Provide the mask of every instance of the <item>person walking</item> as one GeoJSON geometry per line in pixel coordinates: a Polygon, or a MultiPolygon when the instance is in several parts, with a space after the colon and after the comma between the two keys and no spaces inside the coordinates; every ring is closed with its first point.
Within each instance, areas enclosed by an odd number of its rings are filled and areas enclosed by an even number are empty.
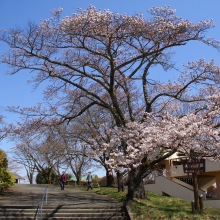
{"type": "Polygon", "coordinates": [[[88,173],[86,180],[88,181],[87,192],[89,189],[93,189],[91,185],[92,183],[92,177],[91,172],[88,172],[88,173]]]}
{"type": "Polygon", "coordinates": [[[61,190],[64,190],[64,186],[66,181],[66,175],[64,171],[63,170],[61,177],[60,178],[60,182],[61,190]]]}

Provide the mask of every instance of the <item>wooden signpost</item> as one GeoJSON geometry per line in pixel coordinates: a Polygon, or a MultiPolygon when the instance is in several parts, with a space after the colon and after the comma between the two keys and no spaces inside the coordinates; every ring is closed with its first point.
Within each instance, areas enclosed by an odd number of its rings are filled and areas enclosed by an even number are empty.
{"type": "Polygon", "coordinates": [[[192,160],[188,159],[190,160],[185,160],[183,163],[184,174],[185,173],[190,173],[205,172],[205,160],[203,159],[194,159],[192,160]]]}
{"type": "Polygon", "coordinates": [[[192,207],[192,210],[196,209],[194,210],[198,211],[199,209],[199,205],[201,210],[203,208],[203,204],[199,204],[201,203],[199,199],[198,190],[198,172],[205,172],[205,160],[203,159],[198,159],[192,158],[194,159],[185,160],[183,164],[183,167],[184,173],[192,173],[193,181],[194,199],[194,203],[195,207],[192,207]]]}

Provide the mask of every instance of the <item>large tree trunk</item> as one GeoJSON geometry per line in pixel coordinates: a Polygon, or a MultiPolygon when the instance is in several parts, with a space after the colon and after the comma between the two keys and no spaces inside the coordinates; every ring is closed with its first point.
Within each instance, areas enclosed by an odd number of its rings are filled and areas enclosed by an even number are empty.
{"type": "Polygon", "coordinates": [[[46,170],[42,170],[41,173],[43,177],[45,180],[45,184],[51,184],[52,180],[51,182],[52,178],[51,179],[52,175],[52,171],[50,169],[48,170],[44,169],[46,170]]]}
{"type": "Polygon", "coordinates": [[[76,177],[76,184],[79,185],[80,185],[80,179],[81,181],[80,177],[76,177]]]}
{"type": "Polygon", "coordinates": [[[176,149],[171,150],[169,153],[162,156],[152,162],[147,164],[146,161],[146,157],[144,161],[143,159],[143,164],[141,165],[136,169],[131,169],[128,174],[128,187],[127,200],[133,200],[133,198],[148,199],[146,196],[144,187],[143,180],[144,175],[158,163],[163,160],[167,158],[176,152],[176,149]]]}
{"type": "Polygon", "coordinates": [[[28,171],[26,168],[26,173],[30,184],[33,184],[33,173],[28,171]]]}
{"type": "Polygon", "coordinates": [[[124,189],[123,175],[124,174],[119,171],[117,171],[117,178],[118,192],[121,192],[122,191],[123,193],[124,189]]]}
{"type": "Polygon", "coordinates": [[[142,172],[140,170],[136,169],[131,169],[128,174],[128,192],[126,196],[127,198],[127,200],[133,200],[135,198],[143,199],[147,199],[145,192],[142,176],[142,172]]]}
{"type": "Polygon", "coordinates": [[[81,174],[82,173],[78,172],[75,174],[76,178],[76,184],[79,185],[80,185],[81,178],[81,174]]]}
{"type": "Polygon", "coordinates": [[[29,173],[29,175],[27,175],[29,180],[29,183],[32,184],[33,184],[33,173],[29,173]]]}
{"type": "Polygon", "coordinates": [[[47,184],[51,184],[51,174],[49,172],[48,176],[46,173],[46,179],[45,177],[46,183],[47,184]]]}
{"type": "Polygon", "coordinates": [[[106,170],[106,178],[107,184],[106,184],[109,188],[109,186],[113,186],[114,184],[114,177],[112,171],[109,171],[107,168],[106,170]]]}

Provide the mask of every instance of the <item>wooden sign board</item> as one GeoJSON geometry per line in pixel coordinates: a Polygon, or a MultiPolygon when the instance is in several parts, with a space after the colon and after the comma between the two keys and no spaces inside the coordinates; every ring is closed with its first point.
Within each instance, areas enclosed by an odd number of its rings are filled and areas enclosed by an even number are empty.
{"type": "Polygon", "coordinates": [[[205,161],[204,159],[201,159],[197,160],[185,160],[183,164],[183,167],[184,173],[192,173],[201,172],[205,172],[205,161]]]}

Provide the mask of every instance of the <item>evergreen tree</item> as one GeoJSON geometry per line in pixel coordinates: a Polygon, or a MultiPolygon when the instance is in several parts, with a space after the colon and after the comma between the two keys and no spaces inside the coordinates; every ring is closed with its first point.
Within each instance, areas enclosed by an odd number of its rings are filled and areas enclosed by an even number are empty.
{"type": "Polygon", "coordinates": [[[5,190],[7,189],[15,183],[15,180],[12,173],[7,170],[8,166],[8,161],[6,153],[1,149],[0,150],[0,193],[1,193],[5,190]]]}

